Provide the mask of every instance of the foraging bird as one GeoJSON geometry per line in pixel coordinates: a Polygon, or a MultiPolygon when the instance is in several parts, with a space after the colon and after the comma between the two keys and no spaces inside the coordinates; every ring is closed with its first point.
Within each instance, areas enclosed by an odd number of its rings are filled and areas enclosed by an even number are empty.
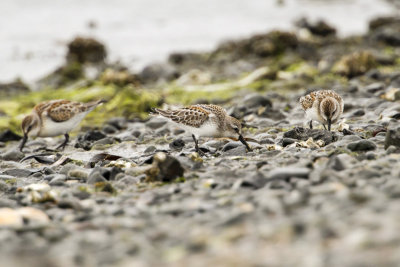
{"type": "Polygon", "coordinates": [[[65,140],[58,148],[64,149],[69,140],[69,132],[78,125],[87,114],[100,104],[105,103],[105,100],[100,100],[87,103],[83,103],[66,100],[50,100],[52,101],[43,102],[35,106],[32,112],[24,118],[21,125],[24,136],[20,148],[21,152],[29,136],[30,137],[51,137],[61,135],[65,135],[65,140]]]}
{"type": "Polygon", "coordinates": [[[306,114],[306,118],[310,119],[309,125],[311,130],[313,128],[312,121],[315,120],[322,124],[326,130],[326,123],[328,126],[328,130],[331,131],[331,125],[338,121],[343,112],[344,104],[343,100],[341,96],[335,92],[331,90],[321,90],[319,91],[315,91],[310,93],[305,96],[301,97],[299,101],[302,107],[306,114]]]}
{"type": "Polygon", "coordinates": [[[161,115],[161,116],[169,119],[180,127],[189,132],[192,133],[192,137],[195,143],[195,148],[198,153],[201,153],[198,144],[198,140],[200,136],[209,137],[237,137],[246,147],[248,151],[252,151],[242,134],[242,127],[240,122],[236,118],[229,116],[223,108],[215,105],[198,104],[174,110],[162,110],[156,108],[152,110],[156,113],[151,115],[161,115]]]}

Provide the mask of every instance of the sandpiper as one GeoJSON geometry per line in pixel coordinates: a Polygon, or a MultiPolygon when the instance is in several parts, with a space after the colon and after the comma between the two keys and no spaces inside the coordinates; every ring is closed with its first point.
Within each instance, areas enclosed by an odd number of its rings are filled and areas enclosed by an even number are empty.
{"type": "Polygon", "coordinates": [[[163,110],[155,108],[153,110],[156,114],[169,119],[183,129],[191,133],[195,144],[195,148],[198,153],[201,153],[198,144],[199,137],[225,137],[238,138],[246,147],[248,151],[252,151],[242,134],[242,127],[240,122],[236,118],[229,116],[223,108],[212,104],[198,104],[174,110],[163,110]]]}
{"type": "Polygon", "coordinates": [[[319,91],[315,91],[310,93],[305,96],[301,97],[299,101],[302,107],[306,114],[306,118],[310,119],[309,125],[311,129],[313,128],[312,121],[315,120],[322,124],[326,130],[326,123],[328,126],[328,130],[331,131],[331,124],[337,122],[343,112],[344,103],[341,96],[335,92],[331,90],[321,90],[319,91]]]}
{"type": "Polygon", "coordinates": [[[100,100],[87,103],[83,103],[66,100],[50,100],[52,101],[43,102],[35,106],[32,112],[23,119],[22,124],[22,129],[24,136],[20,148],[21,152],[29,136],[30,137],[51,137],[61,135],[65,135],[65,140],[58,148],[64,149],[69,140],[69,132],[78,125],[87,114],[100,104],[105,103],[105,100],[100,100]]]}

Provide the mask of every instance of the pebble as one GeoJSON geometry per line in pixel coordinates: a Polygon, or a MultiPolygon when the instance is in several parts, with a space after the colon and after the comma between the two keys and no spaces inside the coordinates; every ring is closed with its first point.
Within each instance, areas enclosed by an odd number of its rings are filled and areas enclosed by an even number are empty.
{"type": "Polygon", "coordinates": [[[400,147],[400,127],[392,127],[392,126],[387,130],[386,134],[385,141],[384,147],[385,145],[385,149],[390,148],[388,147],[393,146],[400,147]]]}
{"type": "Polygon", "coordinates": [[[276,168],[270,171],[267,175],[268,179],[274,180],[287,179],[293,177],[303,178],[307,178],[311,171],[309,168],[303,168],[288,166],[289,167],[276,168]]]}
{"type": "Polygon", "coordinates": [[[21,152],[17,149],[13,149],[6,152],[2,155],[1,154],[1,159],[6,160],[15,161],[19,161],[25,157],[25,154],[21,152]]]}
{"type": "Polygon", "coordinates": [[[359,140],[361,141],[353,142],[347,145],[347,148],[351,150],[352,151],[367,151],[374,150],[377,148],[376,144],[368,140],[359,140]]]}

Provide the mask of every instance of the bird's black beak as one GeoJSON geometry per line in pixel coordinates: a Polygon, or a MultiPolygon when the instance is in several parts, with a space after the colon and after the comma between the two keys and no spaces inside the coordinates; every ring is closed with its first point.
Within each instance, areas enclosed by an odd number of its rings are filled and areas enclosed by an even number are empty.
{"type": "Polygon", "coordinates": [[[26,142],[27,142],[28,137],[25,133],[21,143],[20,148],[21,153],[23,149],[26,142]]]}
{"type": "Polygon", "coordinates": [[[240,141],[245,145],[247,150],[249,151],[253,151],[252,150],[246,141],[240,133],[238,140],[239,138],[239,142],[240,141]]]}
{"type": "Polygon", "coordinates": [[[328,121],[328,131],[331,131],[331,119],[326,120],[328,121]]]}

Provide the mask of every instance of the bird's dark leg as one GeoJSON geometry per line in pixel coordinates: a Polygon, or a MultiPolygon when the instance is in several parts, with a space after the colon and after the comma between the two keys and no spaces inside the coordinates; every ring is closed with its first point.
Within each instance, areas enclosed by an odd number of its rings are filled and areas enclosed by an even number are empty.
{"type": "Polygon", "coordinates": [[[60,149],[63,150],[69,141],[69,134],[67,133],[63,135],[65,136],[65,138],[64,142],[59,146],[56,148],[58,149],[62,148],[60,149]]]}
{"type": "Polygon", "coordinates": [[[326,126],[325,125],[324,123],[323,125],[324,129],[327,130],[326,126]]]}
{"type": "Polygon", "coordinates": [[[312,120],[310,120],[309,125],[310,129],[313,129],[312,120]]]}
{"type": "Polygon", "coordinates": [[[195,148],[196,152],[200,155],[204,155],[204,152],[200,150],[199,146],[198,145],[198,141],[195,136],[196,135],[192,134],[192,137],[195,143],[195,148]]]}

